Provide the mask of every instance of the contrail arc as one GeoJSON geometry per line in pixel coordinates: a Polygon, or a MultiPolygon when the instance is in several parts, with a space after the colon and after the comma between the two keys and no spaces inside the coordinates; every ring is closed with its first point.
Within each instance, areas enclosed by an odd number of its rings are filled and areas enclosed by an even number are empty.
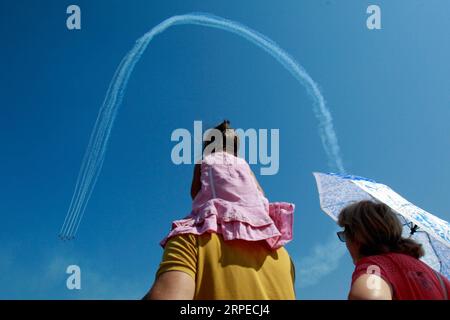
{"type": "Polygon", "coordinates": [[[70,205],[60,232],[60,237],[66,240],[74,237],[78,229],[87,205],[101,170],[104,160],[110,134],[130,76],[136,64],[140,59],[148,45],[155,36],[176,25],[197,25],[224,30],[241,36],[259,47],[271,55],[293,75],[301,85],[305,87],[308,93],[313,99],[313,111],[319,123],[319,132],[322,144],[332,169],[341,173],[345,172],[337,138],[333,125],[332,117],[318,86],[300,64],[274,42],[265,36],[239,23],[206,13],[192,13],[188,14],[173,16],[163,21],[137,40],[134,46],[121,61],[111,81],[103,103],[99,111],[81,166],[70,205]]]}

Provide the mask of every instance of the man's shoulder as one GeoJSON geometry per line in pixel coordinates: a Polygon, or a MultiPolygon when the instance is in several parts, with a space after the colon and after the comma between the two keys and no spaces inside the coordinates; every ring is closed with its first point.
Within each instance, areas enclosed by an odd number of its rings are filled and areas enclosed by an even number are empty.
{"type": "Polygon", "coordinates": [[[196,246],[197,245],[198,237],[200,236],[193,234],[187,233],[185,234],[178,234],[170,238],[167,242],[165,249],[176,246],[181,246],[192,245],[196,246]]]}

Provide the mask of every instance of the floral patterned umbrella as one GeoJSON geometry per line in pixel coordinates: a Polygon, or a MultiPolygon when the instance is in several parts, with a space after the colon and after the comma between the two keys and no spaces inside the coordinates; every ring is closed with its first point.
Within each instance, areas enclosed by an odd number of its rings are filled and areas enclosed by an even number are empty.
{"type": "Polygon", "coordinates": [[[387,186],[366,178],[356,176],[335,174],[331,173],[314,173],[315,178],[317,183],[321,207],[323,211],[336,221],[341,210],[348,205],[364,200],[369,200],[383,203],[390,207],[398,216],[404,227],[404,237],[410,237],[423,245],[425,251],[425,255],[422,260],[437,271],[450,278],[450,223],[441,219],[418,207],[408,201],[387,186]]]}

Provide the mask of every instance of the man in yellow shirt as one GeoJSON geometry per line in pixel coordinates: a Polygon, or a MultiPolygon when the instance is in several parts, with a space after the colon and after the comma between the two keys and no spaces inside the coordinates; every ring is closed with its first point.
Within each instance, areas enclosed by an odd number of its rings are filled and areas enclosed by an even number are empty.
{"type": "Polygon", "coordinates": [[[204,300],[217,299],[224,300],[295,299],[294,283],[295,279],[295,269],[286,249],[270,250],[264,241],[252,242],[241,240],[224,241],[220,234],[212,233],[205,233],[199,236],[192,234],[179,235],[172,238],[167,242],[161,263],[156,275],[156,279],[152,288],[144,298],[149,299],[193,299],[204,300]]]}

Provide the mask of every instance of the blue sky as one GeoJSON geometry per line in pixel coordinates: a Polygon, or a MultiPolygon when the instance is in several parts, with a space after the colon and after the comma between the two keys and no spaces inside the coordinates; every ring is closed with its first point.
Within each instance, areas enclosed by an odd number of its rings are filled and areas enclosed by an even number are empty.
{"type": "Polygon", "coordinates": [[[268,36],[294,57],[319,85],[332,113],[347,172],[368,177],[389,185],[412,202],[446,220],[450,220],[449,186],[450,176],[450,124],[449,56],[450,4],[446,0],[374,1],[221,1],[52,1],[1,1],[0,6],[0,33],[2,41],[0,83],[2,102],[0,106],[0,299],[140,298],[150,287],[162,253],[158,243],[170,228],[170,222],[189,213],[192,166],[175,166],[170,159],[172,131],[177,128],[193,129],[193,120],[203,120],[205,126],[211,126],[228,117],[237,128],[280,128],[280,170],[276,176],[258,176],[258,165],[253,167],[270,201],[287,201],[296,203],[294,239],[287,247],[297,265],[297,273],[309,277],[296,279],[298,299],[346,299],[352,270],[350,257],[334,235],[335,225],[320,209],[312,171],[329,171],[325,153],[321,145],[310,97],[288,72],[263,51],[236,35],[197,26],[176,26],[156,38],[150,45],[132,75],[112,135],[103,168],[75,241],[61,242],[57,236],[67,210],[90,133],[114,71],[135,40],[161,21],[173,15],[198,11],[211,13],[240,22],[268,36]],[[69,4],[78,4],[82,11],[82,31],[68,31],[65,25],[66,9],[69,4]],[[365,27],[368,4],[379,4],[382,11],[382,30],[370,31],[365,27]],[[69,291],[66,287],[66,266],[78,264],[82,272],[82,290],[69,291]]]}

